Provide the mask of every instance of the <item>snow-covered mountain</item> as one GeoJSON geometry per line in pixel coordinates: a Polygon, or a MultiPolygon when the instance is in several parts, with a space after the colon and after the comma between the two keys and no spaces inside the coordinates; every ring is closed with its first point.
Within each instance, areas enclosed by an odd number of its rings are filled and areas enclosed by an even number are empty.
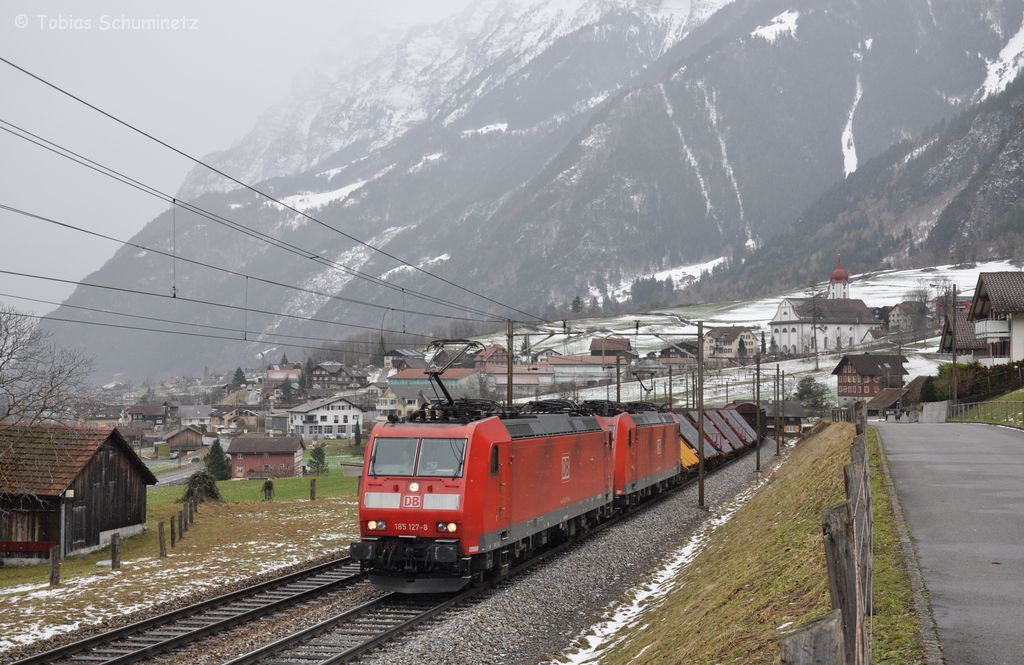
{"type": "MultiPolygon", "coordinates": [[[[543,314],[576,296],[616,289],[636,276],[729,256],[737,262],[784,231],[836,182],[856,179],[870,159],[1002,89],[1020,71],[1024,41],[1024,0],[990,0],[968,6],[960,0],[572,0],[545,2],[485,0],[438,24],[415,29],[383,53],[349,66],[266,115],[247,139],[209,160],[332,226],[488,295],[543,314]]],[[[309,220],[195,171],[182,188],[182,198],[396,285],[497,309],[416,273],[309,220]]],[[[402,297],[344,272],[281,252],[197,217],[178,214],[178,251],[193,258],[327,293],[402,308],[402,297]]],[[[256,303],[263,310],[380,326],[381,311],[275,287],[245,288],[238,279],[178,264],[177,293],[201,293],[208,301],[256,303]]],[[[252,358],[257,346],[244,347],[229,361],[220,345],[168,340],[155,355],[153,336],[76,331],[98,355],[98,366],[146,375],[252,358]]],[[[172,271],[169,260],[124,249],[93,277],[98,281],[166,284],[172,271]]],[[[241,325],[239,313],[124,297],[120,309],[241,325]]],[[[245,326],[281,333],[327,335],[322,325],[250,314],[245,326]]],[[[141,244],[170,245],[170,214],[151,222],[135,239],[141,244]]],[[[110,306],[109,295],[77,290],[71,303],[110,306]]],[[[413,315],[405,322],[422,330],[441,330],[452,322],[413,315]]],[[[434,306],[412,299],[403,306],[428,312],[434,306]]]]}

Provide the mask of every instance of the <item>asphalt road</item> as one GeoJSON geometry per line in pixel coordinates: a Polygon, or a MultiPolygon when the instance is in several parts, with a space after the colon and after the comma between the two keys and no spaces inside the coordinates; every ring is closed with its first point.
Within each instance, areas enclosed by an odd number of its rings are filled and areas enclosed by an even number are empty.
{"type": "Polygon", "coordinates": [[[952,665],[1018,665],[1024,662],[1024,432],[985,425],[947,424],[878,424],[891,463],[894,480],[905,513],[931,603],[946,662],[952,665]]]}

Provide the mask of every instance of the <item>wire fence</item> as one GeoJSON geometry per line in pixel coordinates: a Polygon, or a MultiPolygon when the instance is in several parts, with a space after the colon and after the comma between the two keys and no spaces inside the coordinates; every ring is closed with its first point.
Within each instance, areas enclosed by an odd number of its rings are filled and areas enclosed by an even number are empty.
{"type": "Polygon", "coordinates": [[[951,405],[949,421],[955,422],[982,423],[1005,425],[1016,427],[1024,427],[1024,401],[982,401],[951,405]]]}

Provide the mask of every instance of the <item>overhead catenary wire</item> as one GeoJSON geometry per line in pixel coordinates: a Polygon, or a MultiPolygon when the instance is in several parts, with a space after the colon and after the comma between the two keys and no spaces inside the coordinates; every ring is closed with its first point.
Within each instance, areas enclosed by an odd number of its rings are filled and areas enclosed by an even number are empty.
{"type": "MultiPolygon", "coordinates": [[[[188,326],[241,334],[262,335],[328,343],[334,346],[356,349],[366,345],[368,341],[342,340],[332,338],[289,334],[276,332],[269,333],[201,323],[181,321],[138,314],[131,314],[114,310],[84,306],[2,292],[0,292],[0,297],[11,298],[42,304],[121,317],[171,324],[181,326],[188,326]]],[[[386,332],[398,333],[399,331],[387,330],[386,332]]]]}
{"type": "Polygon", "coordinates": [[[384,279],[350,267],[325,257],[314,251],[303,248],[252,228],[241,223],[177,198],[150,185],[94,160],[0,117],[0,130],[44,149],[56,155],[172,205],[186,210],[220,225],[300,257],[395,291],[402,290],[428,302],[498,320],[505,320],[490,312],[447,300],[443,298],[393,284],[384,279]]]}
{"type": "MultiPolygon", "coordinates": [[[[244,273],[182,256],[138,243],[121,239],[15,207],[0,202],[0,209],[19,215],[95,237],[170,258],[172,262],[181,261],[209,269],[279,287],[298,291],[319,297],[365,306],[380,310],[401,311],[413,314],[461,321],[482,322],[480,319],[441,314],[433,314],[416,310],[405,310],[398,308],[322,292],[244,273]]],[[[177,298],[175,289],[171,297],[177,298]]]]}
{"type": "Polygon", "coordinates": [[[105,117],[228,180],[301,216],[354,242],[423,274],[455,288],[499,306],[542,322],[543,318],[502,302],[436,274],[401,258],[381,248],[375,246],[342,230],[330,225],[307,213],[283,202],[271,195],[239,179],[138,127],[128,122],[54,83],[1,56],[0,61],[61,94],[89,108],[105,117]]]}
{"type": "MultiPolygon", "coordinates": [[[[265,315],[366,330],[377,331],[378,327],[329,320],[271,311],[186,297],[178,296],[175,300],[183,302],[230,309],[265,315]]],[[[162,299],[172,300],[168,294],[108,285],[95,284],[67,279],[22,272],[0,269],[0,273],[14,276],[98,289],[107,290],[162,299]]],[[[433,339],[433,335],[412,332],[406,334],[427,339],[433,339]]],[[[386,331],[401,335],[401,331],[390,331],[386,331]]]]}
{"type": "Polygon", "coordinates": [[[193,337],[205,338],[253,344],[265,344],[277,347],[284,347],[305,349],[309,350],[322,351],[324,347],[269,340],[257,340],[195,332],[166,330],[106,322],[88,321],[19,312],[8,312],[9,315],[49,322],[58,322],[121,329],[193,337]]]}

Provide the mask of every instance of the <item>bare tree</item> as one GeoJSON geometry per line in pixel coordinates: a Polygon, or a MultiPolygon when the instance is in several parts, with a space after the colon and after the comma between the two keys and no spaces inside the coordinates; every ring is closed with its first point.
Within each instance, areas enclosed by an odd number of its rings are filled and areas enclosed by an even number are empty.
{"type": "Polygon", "coordinates": [[[62,347],[52,342],[49,334],[41,329],[37,322],[12,308],[0,307],[0,423],[26,425],[73,419],[76,406],[85,392],[86,380],[91,369],[91,360],[79,350],[62,347]]]}

